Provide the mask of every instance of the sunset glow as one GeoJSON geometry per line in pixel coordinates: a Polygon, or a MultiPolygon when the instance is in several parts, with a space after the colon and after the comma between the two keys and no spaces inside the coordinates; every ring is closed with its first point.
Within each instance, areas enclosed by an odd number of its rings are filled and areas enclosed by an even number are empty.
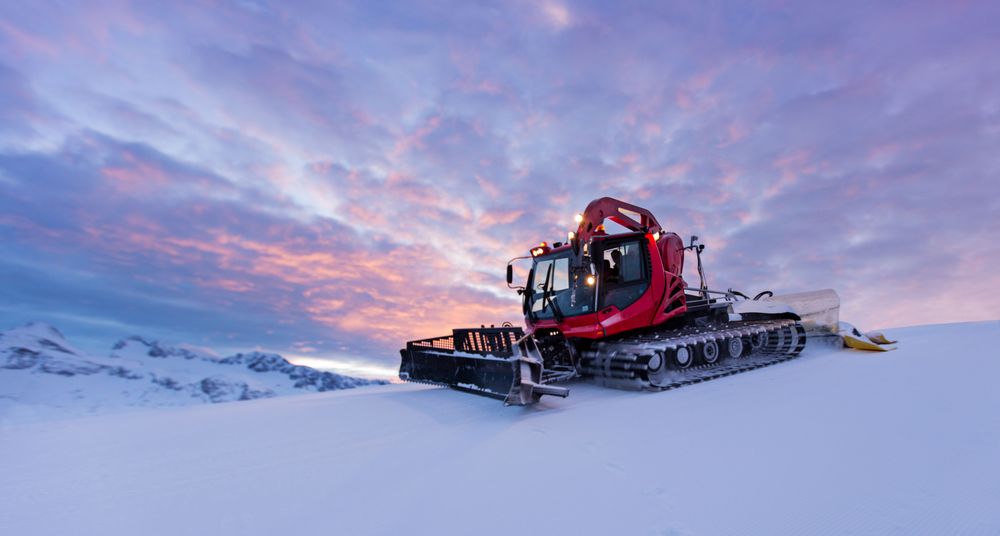
{"type": "Polygon", "coordinates": [[[341,359],[359,369],[392,367],[405,340],[445,334],[453,327],[521,321],[521,304],[504,282],[504,264],[543,242],[563,241],[590,199],[607,195],[648,207],[668,230],[701,237],[712,287],[786,292],[835,287],[843,298],[842,318],[870,328],[1000,318],[1000,61],[1000,3],[988,2],[892,4],[808,2],[632,5],[596,2],[515,2],[479,7],[474,3],[180,2],[99,1],[58,4],[6,2],[0,13],[0,327],[41,319],[100,349],[132,332],[222,349],[262,348],[310,359],[341,359]]]}

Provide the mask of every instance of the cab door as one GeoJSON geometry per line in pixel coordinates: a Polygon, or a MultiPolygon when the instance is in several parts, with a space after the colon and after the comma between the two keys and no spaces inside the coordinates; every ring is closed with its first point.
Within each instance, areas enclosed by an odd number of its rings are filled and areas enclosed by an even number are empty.
{"type": "Polygon", "coordinates": [[[650,259],[644,234],[639,234],[623,238],[613,238],[602,242],[596,256],[599,260],[598,270],[601,276],[598,300],[598,320],[607,335],[647,326],[650,315],[651,300],[648,295],[651,277],[650,259]]]}

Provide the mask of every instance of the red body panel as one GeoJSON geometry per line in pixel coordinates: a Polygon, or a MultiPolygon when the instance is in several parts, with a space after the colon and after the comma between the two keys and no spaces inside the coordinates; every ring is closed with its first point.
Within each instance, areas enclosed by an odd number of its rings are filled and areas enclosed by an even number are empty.
{"type": "MultiPolygon", "coordinates": [[[[542,319],[532,323],[530,316],[524,319],[529,332],[551,329],[559,330],[568,338],[598,339],[660,324],[684,314],[686,309],[682,275],[684,254],[683,243],[678,235],[666,232],[655,241],[652,234],[646,232],[647,251],[650,257],[651,273],[648,288],[637,300],[621,311],[613,305],[600,310],[596,313],[562,318],[562,322],[551,319],[542,319]]],[[[551,251],[556,252],[564,250],[565,246],[551,251]]]]}

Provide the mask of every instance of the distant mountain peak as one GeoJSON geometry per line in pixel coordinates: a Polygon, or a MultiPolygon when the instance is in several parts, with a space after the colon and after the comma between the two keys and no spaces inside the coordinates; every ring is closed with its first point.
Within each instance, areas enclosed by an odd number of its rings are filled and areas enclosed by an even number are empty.
{"type": "Polygon", "coordinates": [[[135,335],[124,338],[114,344],[109,357],[92,355],[74,348],[54,326],[39,322],[33,322],[0,333],[0,376],[10,375],[0,391],[0,411],[9,404],[61,408],[56,411],[101,411],[99,407],[171,406],[263,398],[312,391],[327,391],[388,382],[381,380],[366,380],[293,364],[279,354],[256,351],[238,353],[222,359],[207,349],[165,344],[151,338],[135,335]]]}
{"type": "Polygon", "coordinates": [[[52,340],[54,342],[66,342],[65,336],[56,328],[48,323],[33,321],[5,331],[2,335],[14,335],[31,336],[39,338],[52,340]]]}
{"type": "Polygon", "coordinates": [[[79,356],[79,352],[70,346],[61,332],[52,325],[41,322],[29,322],[19,326],[0,333],[0,347],[19,348],[25,351],[34,352],[48,350],[70,355],[79,356]]]}
{"type": "Polygon", "coordinates": [[[117,341],[112,347],[111,357],[123,357],[134,358],[151,357],[156,358],[179,357],[190,360],[204,357],[184,347],[165,345],[158,341],[137,335],[133,335],[117,341]]]}

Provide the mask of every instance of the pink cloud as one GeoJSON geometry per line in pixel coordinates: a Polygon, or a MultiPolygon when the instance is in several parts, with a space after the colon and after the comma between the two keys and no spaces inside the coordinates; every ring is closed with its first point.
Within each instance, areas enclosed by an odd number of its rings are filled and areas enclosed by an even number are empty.
{"type": "Polygon", "coordinates": [[[523,216],[524,212],[523,210],[511,210],[509,211],[502,211],[486,212],[481,215],[478,222],[481,226],[508,225],[513,223],[523,216]]]}
{"type": "MultiPolygon", "coordinates": [[[[846,310],[867,325],[991,314],[980,304],[965,308],[951,297],[991,291],[998,281],[986,272],[999,255],[987,247],[998,224],[995,216],[996,74],[991,54],[998,46],[982,22],[996,19],[992,6],[971,3],[965,10],[869,5],[863,17],[819,4],[744,7],[732,18],[714,8],[638,16],[613,4],[517,3],[505,7],[447,6],[448,18],[420,4],[398,4],[390,17],[377,5],[198,5],[109,2],[50,11],[8,7],[0,19],[0,146],[0,222],[12,238],[6,250],[11,263],[45,257],[107,276],[110,288],[134,284],[154,297],[181,294],[207,311],[260,312],[272,332],[306,326],[288,341],[376,340],[384,347],[458,325],[519,319],[516,297],[503,298],[502,263],[541,240],[563,240],[575,213],[600,194],[645,204],[680,232],[710,239],[719,280],[784,288],[826,285],[843,289],[846,310]],[[163,127],[141,130],[107,111],[111,100],[163,127]],[[928,258],[953,277],[946,293],[926,289],[928,258]],[[813,230],[836,228],[838,240],[816,240],[813,230]],[[962,249],[974,250],[984,262],[960,261],[962,249]],[[975,239],[959,246],[956,235],[975,239]]],[[[152,316],[182,323],[191,311],[164,316],[145,299],[152,316]]],[[[80,308],[83,317],[99,308],[103,299],[90,296],[80,308]]],[[[107,302],[108,317],[128,309],[107,302]]],[[[36,295],[62,281],[38,283],[36,295]]]]}
{"type": "Polygon", "coordinates": [[[134,154],[124,151],[121,155],[123,161],[117,164],[104,166],[100,171],[102,175],[110,180],[114,188],[120,192],[133,195],[144,193],[148,194],[154,191],[163,189],[171,183],[167,174],[161,169],[144,160],[138,159],[134,154]]]}
{"type": "Polygon", "coordinates": [[[0,20],[0,31],[6,40],[13,45],[12,52],[19,55],[36,53],[54,57],[60,55],[60,50],[58,45],[25,30],[21,29],[7,21],[0,20]]]}
{"type": "Polygon", "coordinates": [[[774,167],[779,170],[779,177],[769,185],[764,191],[765,197],[772,197],[798,182],[801,177],[815,173],[818,167],[810,161],[810,153],[805,150],[800,150],[783,155],[775,159],[773,163],[774,167]]]}

